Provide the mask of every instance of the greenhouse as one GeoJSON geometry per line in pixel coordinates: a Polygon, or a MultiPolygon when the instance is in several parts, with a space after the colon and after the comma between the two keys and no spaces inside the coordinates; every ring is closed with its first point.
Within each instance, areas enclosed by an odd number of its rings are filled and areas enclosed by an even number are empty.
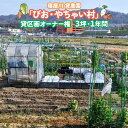
{"type": "Polygon", "coordinates": [[[6,50],[6,54],[8,66],[8,82],[15,81],[22,81],[26,82],[39,83],[37,82],[41,81],[43,74],[44,76],[43,61],[43,53],[40,46],[39,45],[23,44],[16,44],[10,43],[6,50]]]}

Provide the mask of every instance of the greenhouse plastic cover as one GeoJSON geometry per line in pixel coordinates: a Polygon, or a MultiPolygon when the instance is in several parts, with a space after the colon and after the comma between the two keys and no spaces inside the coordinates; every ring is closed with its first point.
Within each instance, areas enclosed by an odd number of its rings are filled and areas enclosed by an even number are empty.
{"type": "Polygon", "coordinates": [[[29,44],[20,44],[10,43],[6,51],[7,56],[19,56],[17,55],[22,56],[38,56],[39,52],[38,53],[39,49],[39,45],[29,44]]]}
{"type": "MultiPolygon", "coordinates": [[[[41,45],[30,44],[18,43],[10,43],[8,47],[7,48],[6,53],[8,65],[10,73],[9,75],[9,79],[17,80],[23,78],[31,79],[29,80],[32,82],[39,82],[44,74],[43,63],[43,53],[41,47],[41,45]]],[[[23,79],[22,79],[23,81],[25,80],[23,79]]]]}

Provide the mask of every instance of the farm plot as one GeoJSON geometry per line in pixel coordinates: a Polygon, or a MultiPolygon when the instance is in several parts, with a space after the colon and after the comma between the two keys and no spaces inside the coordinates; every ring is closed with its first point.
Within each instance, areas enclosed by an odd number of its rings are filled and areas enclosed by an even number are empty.
{"type": "Polygon", "coordinates": [[[1,115],[0,120],[0,127],[15,128],[20,127],[18,128],[35,127],[40,127],[42,128],[47,126],[51,126],[58,127],[68,125],[86,125],[85,116],[87,113],[86,108],[88,108],[89,92],[88,90],[84,90],[78,89],[80,90],[70,89],[72,90],[67,89],[63,90],[64,89],[32,89],[20,88],[22,89],[14,88],[2,88],[0,92],[0,104],[1,106],[0,111],[1,115]],[[70,102],[73,98],[74,99],[78,101],[79,105],[79,112],[73,113],[69,111],[66,110],[67,106],[70,102]]]}
{"type": "MultiPolygon", "coordinates": [[[[89,106],[89,90],[75,89],[39,89],[19,88],[2,88],[0,91],[0,112],[1,116],[0,117],[0,127],[3,128],[43,128],[50,127],[54,128],[61,127],[69,127],[73,126],[77,128],[82,127],[87,127],[87,123],[86,119],[88,114],[87,110],[89,106]],[[67,109],[68,105],[72,99],[79,101],[78,102],[78,111],[73,112],[68,110],[67,109]]],[[[112,97],[113,101],[117,103],[121,100],[120,99],[119,95],[113,93],[112,97]]],[[[101,97],[101,92],[97,90],[95,90],[95,97],[101,97]]],[[[106,94],[104,98],[108,98],[108,94],[107,96],[106,94]]]]}

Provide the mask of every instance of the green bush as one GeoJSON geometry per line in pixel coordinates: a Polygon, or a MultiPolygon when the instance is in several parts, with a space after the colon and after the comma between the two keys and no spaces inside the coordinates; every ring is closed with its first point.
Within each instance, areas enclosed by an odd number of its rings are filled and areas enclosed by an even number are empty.
{"type": "Polygon", "coordinates": [[[95,70],[96,73],[98,71],[99,63],[99,51],[98,50],[94,50],[92,54],[92,64],[93,72],[95,70]]]}
{"type": "Polygon", "coordinates": [[[124,108],[118,112],[117,115],[117,116],[114,122],[113,123],[113,128],[125,128],[126,114],[126,108],[124,108]]]}
{"type": "Polygon", "coordinates": [[[121,56],[122,61],[125,62],[128,60],[128,53],[124,52],[123,52],[121,56]]]}
{"type": "Polygon", "coordinates": [[[71,100],[70,104],[68,106],[69,110],[74,111],[76,111],[78,108],[78,101],[76,100],[71,100]]]}
{"type": "Polygon", "coordinates": [[[45,62],[44,64],[44,68],[45,72],[56,72],[58,70],[59,66],[59,63],[57,66],[57,63],[55,63],[45,62]]]}
{"type": "Polygon", "coordinates": [[[56,76],[57,74],[57,72],[45,72],[46,77],[47,75],[56,76]]]}
{"type": "Polygon", "coordinates": [[[7,61],[5,57],[6,56],[1,56],[0,59],[0,71],[4,71],[2,70],[7,69],[7,61]]]}
{"type": "Polygon", "coordinates": [[[98,99],[93,102],[92,105],[89,110],[89,117],[88,115],[89,126],[92,128],[96,128],[100,127],[98,128],[102,127],[106,128],[110,128],[112,120],[112,115],[113,115],[110,107],[107,101],[101,98],[102,99],[98,99]]]}

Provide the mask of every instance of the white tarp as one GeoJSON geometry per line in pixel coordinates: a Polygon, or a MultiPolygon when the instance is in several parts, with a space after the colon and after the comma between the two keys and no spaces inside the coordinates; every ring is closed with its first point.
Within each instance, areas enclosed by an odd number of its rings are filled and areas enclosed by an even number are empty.
{"type": "Polygon", "coordinates": [[[82,75],[86,74],[86,73],[91,71],[91,69],[89,68],[78,68],[70,67],[68,68],[73,70],[73,73],[77,73],[75,74],[79,73],[84,74],[82,75]]]}
{"type": "Polygon", "coordinates": [[[42,80],[42,82],[59,82],[59,77],[57,76],[53,76],[47,75],[49,76],[45,76],[42,80]]]}
{"type": "Polygon", "coordinates": [[[90,73],[86,73],[84,76],[85,80],[85,83],[94,83],[92,82],[99,83],[104,83],[104,78],[105,80],[104,76],[105,75],[100,72],[98,72],[95,74],[95,78],[94,80],[93,73],[89,72],[90,73]]]}

